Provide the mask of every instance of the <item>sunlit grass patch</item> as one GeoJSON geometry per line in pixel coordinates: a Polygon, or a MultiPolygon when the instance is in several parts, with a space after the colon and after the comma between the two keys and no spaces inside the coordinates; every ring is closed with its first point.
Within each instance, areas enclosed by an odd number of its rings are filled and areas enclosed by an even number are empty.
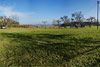
{"type": "Polygon", "coordinates": [[[76,29],[77,28],[72,29],[68,28],[54,29],[50,28],[46,29],[42,28],[19,28],[0,30],[0,65],[3,66],[96,66],[100,65],[99,63],[100,57],[100,53],[99,55],[100,49],[100,31],[95,28],[97,27],[88,28],[87,26],[86,28],[82,28],[76,29]]]}

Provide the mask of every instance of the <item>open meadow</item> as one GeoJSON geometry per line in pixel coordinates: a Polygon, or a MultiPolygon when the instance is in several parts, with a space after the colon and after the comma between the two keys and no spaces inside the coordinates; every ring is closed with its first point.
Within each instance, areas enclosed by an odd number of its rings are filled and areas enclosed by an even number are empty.
{"type": "Polygon", "coordinates": [[[72,67],[81,66],[79,67],[86,66],[100,66],[100,33],[100,29],[98,30],[94,27],[90,28],[86,27],[84,28],[80,28],[78,29],[74,28],[72,29],[68,28],[56,29],[50,28],[52,29],[34,28],[20,28],[4,29],[0,29],[0,67],[3,66],[38,66],[55,66],[53,67],[60,66],[65,66],[72,67]]]}

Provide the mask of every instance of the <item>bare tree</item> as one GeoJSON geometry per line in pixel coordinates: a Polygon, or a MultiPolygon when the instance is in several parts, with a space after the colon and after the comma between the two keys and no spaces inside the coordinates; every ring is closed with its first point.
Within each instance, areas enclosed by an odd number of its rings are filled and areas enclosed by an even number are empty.
{"type": "Polygon", "coordinates": [[[42,21],[43,25],[44,24],[46,30],[46,25],[47,21],[42,21]]]}
{"type": "Polygon", "coordinates": [[[84,17],[81,11],[80,12],[76,12],[72,14],[72,16],[76,22],[82,22],[84,18],[84,17]]]}
{"type": "Polygon", "coordinates": [[[65,16],[61,17],[61,20],[65,22],[64,23],[68,22],[69,21],[68,16],[65,16]]]}
{"type": "Polygon", "coordinates": [[[0,16],[0,26],[4,25],[3,24],[3,16],[0,16]]]}
{"type": "Polygon", "coordinates": [[[90,21],[93,22],[95,22],[96,18],[95,20],[95,17],[90,17],[90,21]]]}
{"type": "Polygon", "coordinates": [[[60,20],[56,20],[57,24],[58,22],[58,26],[60,29],[60,23],[61,21],[60,20]]]}
{"type": "Polygon", "coordinates": [[[16,15],[12,15],[10,18],[14,21],[19,22],[19,17],[16,15]]]}
{"type": "Polygon", "coordinates": [[[96,21],[95,17],[92,17],[91,15],[91,17],[87,19],[89,23],[89,27],[91,28],[92,23],[95,22],[96,22],[96,21]]]}
{"type": "Polygon", "coordinates": [[[71,18],[71,22],[74,22],[74,20],[75,19],[71,18]]]}
{"type": "Polygon", "coordinates": [[[52,22],[53,26],[56,26],[56,20],[53,20],[52,22]]]}
{"type": "Polygon", "coordinates": [[[70,18],[69,20],[68,16],[64,16],[60,18],[64,23],[64,24],[65,29],[68,23],[69,21],[70,23],[70,18]]]}

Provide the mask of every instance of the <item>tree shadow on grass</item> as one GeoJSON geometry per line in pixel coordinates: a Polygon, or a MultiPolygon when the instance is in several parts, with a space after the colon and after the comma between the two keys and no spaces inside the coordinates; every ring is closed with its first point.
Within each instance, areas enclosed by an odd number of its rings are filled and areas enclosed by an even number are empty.
{"type": "MultiPolygon", "coordinates": [[[[19,57],[21,58],[15,58],[15,64],[18,63],[18,65],[21,65],[21,63],[28,65],[33,65],[28,63],[31,62],[29,63],[34,63],[32,62],[40,64],[42,63],[39,62],[40,58],[43,58],[44,61],[43,62],[47,63],[48,60],[48,63],[51,63],[51,65],[55,63],[56,64],[62,65],[64,61],[68,62],[72,59],[81,55],[87,54],[88,53],[99,48],[100,48],[100,46],[79,45],[82,43],[83,44],[89,44],[93,43],[96,44],[100,42],[98,41],[93,41],[92,38],[86,38],[78,39],[72,36],[74,35],[72,34],[65,35],[61,35],[45,34],[34,34],[33,36],[31,35],[27,35],[15,33],[2,33],[3,36],[5,36],[9,38],[14,38],[10,41],[13,42],[17,42],[21,44],[17,46],[10,48],[12,47],[7,48],[7,50],[10,50],[13,52],[11,53],[10,53],[7,51],[8,52],[7,59],[8,59],[13,56],[20,56],[24,57],[27,54],[29,54],[32,59],[29,61],[28,61],[29,59],[28,57],[28,60],[23,60],[23,58],[19,57]],[[42,38],[51,39],[60,39],[58,38],[62,39],[66,37],[67,39],[68,37],[68,42],[66,43],[54,43],[50,41],[44,41],[47,43],[41,43],[43,42],[38,43],[38,41],[42,41],[42,38]],[[58,56],[63,57],[59,59],[57,59],[55,58],[58,56]],[[85,48],[89,48],[88,49],[83,51],[81,50],[85,48]],[[47,58],[53,58],[51,59],[47,60],[49,59],[47,58]],[[73,42],[75,43],[73,46],[73,42]],[[45,52],[47,54],[44,54],[45,52]],[[56,55],[54,56],[51,55],[56,55]],[[72,38],[70,38],[71,36],[72,38]],[[42,53],[43,51],[44,53],[42,53]],[[35,59],[34,57],[35,55],[35,59]],[[19,62],[20,61],[22,62],[19,62]]],[[[35,65],[37,64],[33,64],[35,65]]]]}
{"type": "Polygon", "coordinates": [[[66,37],[73,36],[73,34],[66,34],[68,35],[62,34],[58,35],[52,34],[37,34],[35,35],[39,38],[41,38],[42,35],[44,38],[53,39],[57,39],[62,38],[62,39],[66,37]]]}

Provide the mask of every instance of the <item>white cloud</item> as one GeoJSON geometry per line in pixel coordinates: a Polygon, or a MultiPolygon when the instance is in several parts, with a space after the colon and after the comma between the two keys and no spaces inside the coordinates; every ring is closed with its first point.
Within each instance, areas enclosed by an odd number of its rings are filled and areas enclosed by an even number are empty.
{"type": "Polygon", "coordinates": [[[27,13],[23,12],[25,13],[21,12],[14,11],[14,8],[13,7],[9,7],[8,5],[8,7],[0,6],[0,14],[2,14],[9,17],[10,16],[16,15],[17,16],[20,18],[26,18],[31,16],[35,13],[33,12],[25,12],[27,13]]]}
{"type": "Polygon", "coordinates": [[[9,7],[0,6],[0,15],[3,15],[8,17],[13,16],[17,16],[19,18],[19,22],[22,24],[31,24],[29,23],[33,22],[33,20],[34,12],[24,12],[14,11],[15,8],[13,7],[7,6],[9,7]]]}

